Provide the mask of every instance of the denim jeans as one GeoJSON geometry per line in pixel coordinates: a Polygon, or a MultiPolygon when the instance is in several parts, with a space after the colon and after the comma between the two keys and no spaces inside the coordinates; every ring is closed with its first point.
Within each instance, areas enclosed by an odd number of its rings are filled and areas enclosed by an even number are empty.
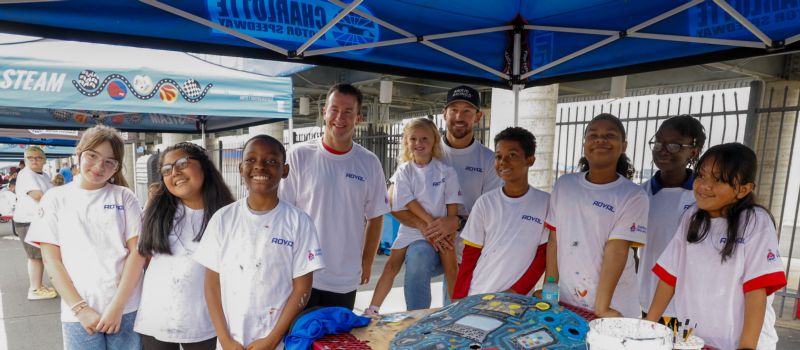
{"type": "MultiPolygon", "coordinates": [[[[443,273],[441,262],[438,254],[430,243],[424,240],[420,240],[412,243],[407,248],[405,260],[404,294],[408,311],[431,308],[431,282],[432,278],[443,273]]],[[[450,303],[447,293],[447,286],[446,281],[443,284],[443,293],[444,299],[443,304],[446,305],[450,303]]]]}
{"type": "Polygon", "coordinates": [[[119,332],[115,334],[97,333],[93,335],[89,335],[81,325],[80,322],[66,322],[62,323],[63,340],[65,350],[141,350],[141,340],[139,334],[133,331],[134,322],[136,317],[136,311],[122,315],[120,328],[119,332]]]}

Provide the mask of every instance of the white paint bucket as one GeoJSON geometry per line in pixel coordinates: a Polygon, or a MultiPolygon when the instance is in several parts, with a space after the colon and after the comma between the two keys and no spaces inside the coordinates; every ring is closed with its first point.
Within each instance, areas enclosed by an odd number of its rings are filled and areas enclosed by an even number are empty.
{"type": "Polygon", "coordinates": [[[593,350],[672,350],[673,340],[673,332],[667,327],[663,325],[645,320],[629,318],[601,318],[591,321],[589,324],[590,329],[587,335],[587,340],[588,348],[593,350]]]}

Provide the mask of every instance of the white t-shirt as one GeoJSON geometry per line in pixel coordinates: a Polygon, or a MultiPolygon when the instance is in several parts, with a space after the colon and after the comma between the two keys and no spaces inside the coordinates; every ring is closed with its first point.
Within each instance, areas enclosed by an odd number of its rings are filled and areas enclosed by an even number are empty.
{"type": "Polygon", "coordinates": [[[172,254],[156,254],[152,256],[144,277],[141,301],[134,328],[136,332],[151,336],[161,341],[175,343],[192,343],[206,340],[215,336],[215,330],[209,316],[204,294],[204,284],[205,268],[191,258],[200,243],[192,240],[203,225],[204,209],[195,210],[180,204],[176,211],[173,228],[168,237],[172,254]]]}
{"type": "MultiPolygon", "coordinates": [[[[38,246],[39,242],[60,246],[60,251],[63,264],[78,293],[93,309],[102,314],[116,293],[121,279],[124,265],[129,253],[126,243],[131,239],[140,236],[142,213],[136,196],[130,189],[112,184],[107,184],[98,190],[84,190],[79,187],[79,182],[74,182],[51,189],[43,197],[41,201],[40,217],[33,221],[25,242],[38,246]]],[[[138,310],[141,291],[141,277],[125,304],[123,314],[138,310]]],[[[63,299],[61,305],[61,322],[79,322],[63,299]]]]}
{"type": "Polygon", "coordinates": [[[287,162],[290,166],[289,177],[280,183],[280,198],[309,214],[314,222],[322,249],[327,252],[336,252],[326,257],[324,269],[315,276],[313,285],[316,289],[338,293],[348,293],[358,289],[361,277],[361,266],[365,235],[366,220],[381,216],[389,212],[385,177],[380,162],[374,154],[355,143],[350,151],[342,155],[337,155],[325,150],[320,139],[310,142],[296,145],[287,155],[287,162]]]}
{"type": "Polygon", "coordinates": [[[253,213],[247,204],[247,198],[243,198],[217,211],[210,220],[193,258],[208,269],[219,273],[222,305],[230,335],[246,347],[255,340],[266,337],[275,326],[293,289],[292,280],[324,267],[315,229],[310,217],[298,209],[282,201],[273,209],[264,214],[253,213]]]}
{"type": "Polygon", "coordinates": [[[21,170],[18,175],[15,190],[18,195],[18,202],[14,214],[14,221],[18,223],[31,223],[34,219],[38,217],[39,203],[29,196],[27,192],[36,191],[40,191],[44,193],[53,187],[49,176],[45,173],[37,173],[26,167],[21,170]]]}
{"type": "Polygon", "coordinates": [[[691,206],[681,219],[679,229],[652,270],[659,278],[676,287],[673,299],[676,313],[680,320],[689,318],[692,325],[698,323],[694,333],[705,340],[706,344],[722,349],[736,349],[744,325],[745,292],[767,287],[768,294],[766,311],[757,349],[775,349],[778,338],[774,325],[775,313],[772,307],[772,292],[786,284],[784,268],[779,255],[777,235],[774,224],[767,212],[761,208],[754,209],[746,226],[744,217],[740,218],[739,238],[733,253],[723,264],[720,253],[727,238],[727,218],[713,218],[706,238],[701,242],[690,244],[686,238],[691,218],[698,210],[696,206],[691,206]]]}
{"type": "MultiPolygon", "coordinates": [[[[594,311],[595,302],[606,242],[610,240],[620,239],[630,241],[636,244],[644,244],[646,240],[648,211],[648,198],[642,188],[620,175],[616,181],[606,184],[593,184],[586,180],[586,172],[562,175],[556,182],[550,198],[550,211],[546,221],[549,229],[557,229],[557,236],[560,301],[594,311]]],[[[624,269],[615,289],[610,306],[627,317],[641,318],[638,282],[635,272],[633,253],[631,249],[624,269]]]]}
{"type": "MultiPolygon", "coordinates": [[[[429,163],[422,167],[418,166],[411,161],[399,165],[395,173],[390,180],[394,185],[394,194],[392,200],[392,207],[402,211],[408,203],[415,199],[432,217],[442,217],[447,215],[447,204],[463,204],[462,194],[456,172],[451,166],[447,165],[436,159],[432,159],[429,163]]],[[[401,249],[406,247],[411,243],[418,240],[426,240],[419,230],[400,224],[397,237],[390,249],[401,249]]]]}
{"type": "MultiPolygon", "coordinates": [[[[648,233],[645,247],[640,249],[641,258],[639,270],[642,271],[638,274],[640,281],[640,303],[644,312],[648,311],[656,289],[659,278],[650,272],[656,261],[672,239],[678,228],[681,216],[685,210],[696,202],[692,190],[680,187],[661,188],[653,195],[653,181],[657,181],[652,178],[642,185],[650,200],[650,208],[648,218],[648,233]]],[[[670,303],[663,314],[672,318],[675,314],[673,303],[670,303]]]]}
{"type": "MultiPolygon", "coordinates": [[[[503,185],[503,181],[498,177],[494,167],[494,152],[480,143],[476,140],[470,145],[462,149],[453,148],[447,145],[446,136],[441,139],[445,163],[453,167],[456,171],[463,194],[463,204],[459,209],[459,216],[468,216],[476,200],[482,195],[503,185]]],[[[463,240],[457,231],[455,248],[457,255],[457,259],[460,263],[463,250],[463,240]]]]}
{"type": "Polygon", "coordinates": [[[482,247],[481,253],[474,271],[468,295],[501,292],[509,289],[527,270],[534,259],[538,246],[547,243],[549,232],[544,225],[548,210],[550,194],[530,187],[526,194],[518,198],[507,197],[501,188],[490,191],[479,198],[473,207],[466,225],[460,236],[465,240],[482,247]]]}

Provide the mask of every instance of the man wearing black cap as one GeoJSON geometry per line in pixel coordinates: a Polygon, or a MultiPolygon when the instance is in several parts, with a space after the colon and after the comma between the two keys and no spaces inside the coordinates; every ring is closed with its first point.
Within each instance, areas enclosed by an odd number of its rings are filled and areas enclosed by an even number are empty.
{"type": "MultiPolygon", "coordinates": [[[[443,113],[446,124],[446,133],[442,140],[445,162],[456,169],[463,195],[464,204],[459,211],[459,219],[448,217],[439,218],[428,226],[419,218],[407,210],[391,213],[403,224],[418,228],[430,239],[437,243],[435,248],[426,241],[417,241],[409,245],[406,253],[404,293],[408,310],[425,309],[430,307],[431,301],[430,284],[431,278],[442,273],[442,267],[435,249],[456,249],[459,259],[463,246],[462,240],[456,235],[455,247],[446,240],[441,240],[446,234],[461,230],[474,203],[480,195],[501,186],[502,182],[494,170],[494,152],[474,140],[474,126],[479,122],[483,115],[480,109],[480,96],[476,90],[468,86],[458,86],[448,91],[443,113]]],[[[448,289],[444,288],[445,302],[448,289]]]]}

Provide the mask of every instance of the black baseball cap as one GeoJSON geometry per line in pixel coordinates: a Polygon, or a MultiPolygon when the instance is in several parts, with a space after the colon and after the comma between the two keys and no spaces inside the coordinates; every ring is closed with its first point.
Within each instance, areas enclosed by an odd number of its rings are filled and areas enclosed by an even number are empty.
{"type": "Polygon", "coordinates": [[[480,97],[478,92],[474,88],[464,85],[452,88],[448,91],[447,96],[445,108],[452,103],[458,101],[463,101],[468,103],[475,107],[478,111],[480,108],[480,97]]]}

